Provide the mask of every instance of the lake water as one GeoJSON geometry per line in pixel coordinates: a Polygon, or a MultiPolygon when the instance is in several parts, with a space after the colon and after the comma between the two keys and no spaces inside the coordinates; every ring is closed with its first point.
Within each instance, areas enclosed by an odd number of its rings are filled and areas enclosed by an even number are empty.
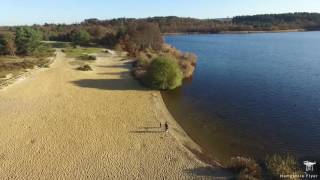
{"type": "Polygon", "coordinates": [[[173,91],[162,92],[166,104],[174,117],[190,136],[197,143],[209,154],[221,161],[227,161],[230,157],[238,155],[260,158],[264,158],[266,154],[281,153],[292,153],[300,158],[307,157],[320,157],[320,32],[301,32],[299,33],[272,33],[248,34],[185,35],[167,36],[165,41],[181,50],[195,53],[198,57],[197,69],[193,78],[185,82],[184,86],[173,91]]]}

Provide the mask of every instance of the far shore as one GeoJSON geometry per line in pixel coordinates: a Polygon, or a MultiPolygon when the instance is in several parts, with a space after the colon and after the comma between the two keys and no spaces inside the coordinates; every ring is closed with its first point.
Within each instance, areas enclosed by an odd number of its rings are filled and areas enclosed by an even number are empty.
{"type": "Polygon", "coordinates": [[[266,33],[278,33],[295,32],[306,32],[313,31],[317,31],[319,30],[315,30],[299,29],[291,29],[287,30],[281,30],[263,31],[229,31],[211,32],[206,33],[204,32],[192,32],[170,33],[163,33],[164,36],[177,35],[188,35],[205,34],[243,34],[266,33]]]}

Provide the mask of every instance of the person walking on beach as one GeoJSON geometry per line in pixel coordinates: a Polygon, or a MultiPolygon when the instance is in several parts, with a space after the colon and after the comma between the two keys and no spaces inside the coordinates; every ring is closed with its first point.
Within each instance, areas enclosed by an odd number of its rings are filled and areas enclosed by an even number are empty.
{"type": "Polygon", "coordinates": [[[164,125],[165,129],[165,132],[168,132],[168,127],[169,129],[168,124],[166,121],[164,125]]]}

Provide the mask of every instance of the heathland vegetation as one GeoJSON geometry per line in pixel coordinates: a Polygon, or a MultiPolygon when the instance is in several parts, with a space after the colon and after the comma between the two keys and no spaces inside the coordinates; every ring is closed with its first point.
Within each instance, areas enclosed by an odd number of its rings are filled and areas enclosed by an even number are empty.
{"type": "MultiPolygon", "coordinates": [[[[263,162],[258,163],[254,159],[242,157],[236,157],[232,158],[229,165],[229,169],[235,173],[236,179],[247,179],[251,180],[266,179],[281,179],[280,176],[283,175],[304,175],[299,166],[297,159],[293,156],[289,154],[285,154],[281,155],[279,154],[275,154],[267,157],[263,162]]],[[[293,179],[300,179],[298,178],[290,178],[293,179]]]]}
{"type": "Polygon", "coordinates": [[[46,44],[42,42],[42,34],[40,31],[30,27],[20,27],[15,29],[15,31],[9,31],[0,34],[0,82],[18,75],[24,71],[28,69],[32,69],[37,66],[40,67],[47,67],[50,62],[48,57],[53,56],[53,50],[46,44]]]}

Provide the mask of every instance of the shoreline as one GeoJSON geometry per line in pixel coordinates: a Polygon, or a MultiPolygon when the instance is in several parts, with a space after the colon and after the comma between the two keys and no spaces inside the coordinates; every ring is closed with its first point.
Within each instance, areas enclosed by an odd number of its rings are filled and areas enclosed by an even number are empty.
{"type": "Polygon", "coordinates": [[[179,124],[174,118],[167,107],[162,96],[160,91],[156,91],[158,92],[153,94],[153,100],[156,107],[158,113],[162,114],[158,120],[160,122],[164,122],[160,120],[162,116],[162,119],[166,119],[166,120],[171,127],[169,131],[171,134],[186,152],[192,157],[198,161],[206,165],[224,168],[222,164],[215,160],[211,159],[207,159],[207,157],[204,153],[201,147],[195,142],[192,139],[179,124]]]}
{"type": "Polygon", "coordinates": [[[208,34],[250,34],[267,33],[278,33],[295,32],[307,32],[318,31],[320,30],[316,30],[298,29],[292,29],[288,30],[281,30],[263,31],[229,31],[211,32],[206,33],[204,32],[189,32],[171,33],[163,33],[163,36],[167,36],[182,35],[191,35],[208,34]]]}

